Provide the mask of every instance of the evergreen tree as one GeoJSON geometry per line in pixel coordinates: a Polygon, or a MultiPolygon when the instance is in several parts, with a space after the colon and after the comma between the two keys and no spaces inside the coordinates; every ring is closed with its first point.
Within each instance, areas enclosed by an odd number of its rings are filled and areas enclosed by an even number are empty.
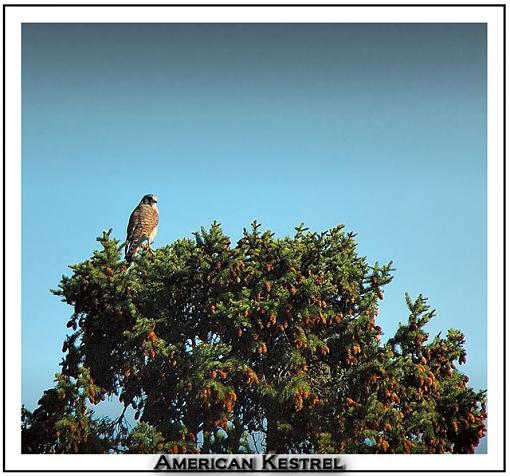
{"type": "Polygon", "coordinates": [[[277,238],[254,222],[234,247],[217,222],[188,239],[179,240],[150,254],[141,251],[129,269],[119,254],[123,245],[106,231],[99,240],[102,249],[85,262],[72,266],[72,277],[63,277],[56,293],[75,310],[67,326],[72,329],[63,346],[64,357],[56,388],[46,391],[33,415],[24,409],[23,452],[240,453],[258,451],[285,453],[473,453],[485,431],[485,392],[476,392],[467,385],[468,378],[457,369],[466,359],[463,334],[454,329],[430,339],[424,328],[434,314],[423,296],[406,297],[410,317],[385,344],[381,342],[382,329],[377,325],[378,301],[383,299],[383,287],[391,281],[391,265],[370,264],[356,253],[355,235],[338,226],[324,233],[314,233],[300,225],[293,237],[277,238]],[[136,411],[137,426],[129,432],[122,415],[116,420],[96,420],[84,404],[95,405],[113,394],[136,411]]]}

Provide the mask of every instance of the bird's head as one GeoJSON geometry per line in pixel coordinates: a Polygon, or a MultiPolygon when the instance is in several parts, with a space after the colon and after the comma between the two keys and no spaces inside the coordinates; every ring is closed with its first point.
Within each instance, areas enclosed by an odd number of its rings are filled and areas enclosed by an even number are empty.
{"type": "Polygon", "coordinates": [[[144,204],[151,205],[151,206],[157,203],[157,199],[158,200],[156,196],[152,194],[147,194],[142,198],[141,203],[144,204]]]}

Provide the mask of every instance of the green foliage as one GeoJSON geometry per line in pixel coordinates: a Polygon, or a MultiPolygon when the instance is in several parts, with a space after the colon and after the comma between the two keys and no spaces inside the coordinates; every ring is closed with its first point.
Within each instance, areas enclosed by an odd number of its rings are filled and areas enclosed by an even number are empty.
{"type": "Polygon", "coordinates": [[[237,453],[255,451],[248,438],[263,440],[265,451],[319,453],[472,453],[485,431],[485,393],[473,391],[456,365],[465,362],[464,339],[460,331],[450,330],[445,338],[438,336],[429,342],[424,327],[434,314],[421,294],[415,301],[406,295],[410,316],[385,345],[379,341],[383,330],[375,323],[383,287],[391,281],[391,265],[370,264],[356,253],[355,235],[338,226],[324,233],[313,233],[300,225],[293,237],[277,238],[254,222],[234,247],[217,223],[195,234],[193,239],[182,239],[157,250],[154,256],[141,252],[129,268],[120,256],[121,244],[106,232],[98,240],[102,246],[88,261],[72,266],[72,277],[63,277],[56,294],[75,309],[67,327],[72,329],[63,346],[65,356],[56,389],[47,390],[34,414],[24,411],[23,446],[25,452],[237,453]],[[120,418],[115,423],[94,420],[84,401],[94,406],[112,394],[136,411],[137,426],[129,433],[120,418]]]}
{"type": "Polygon", "coordinates": [[[22,407],[22,453],[106,453],[112,450],[116,445],[116,438],[113,433],[113,424],[107,419],[93,419],[91,410],[87,408],[85,401],[87,392],[94,392],[89,385],[89,376],[86,369],[82,369],[79,378],[75,381],[67,376],[60,374],[56,375],[56,387],[46,391],[39,401],[39,407],[32,413],[22,407]]]}

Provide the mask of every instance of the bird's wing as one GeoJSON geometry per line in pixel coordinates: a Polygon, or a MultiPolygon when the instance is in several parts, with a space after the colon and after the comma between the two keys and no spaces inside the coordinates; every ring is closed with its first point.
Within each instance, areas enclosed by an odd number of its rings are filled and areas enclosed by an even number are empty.
{"type": "Polygon", "coordinates": [[[137,250],[144,240],[149,239],[152,233],[157,226],[159,220],[158,211],[149,205],[143,204],[139,204],[133,211],[130,217],[127,229],[127,236],[125,250],[126,258],[130,261],[136,253],[137,250]]]}
{"type": "Polygon", "coordinates": [[[141,204],[133,212],[130,218],[128,226],[128,241],[136,243],[149,237],[149,236],[158,223],[158,211],[149,205],[141,204]]]}
{"type": "Polygon", "coordinates": [[[126,242],[131,243],[133,239],[133,235],[138,223],[139,223],[141,210],[140,209],[141,205],[138,205],[133,211],[130,216],[127,228],[127,235],[126,242]]]}

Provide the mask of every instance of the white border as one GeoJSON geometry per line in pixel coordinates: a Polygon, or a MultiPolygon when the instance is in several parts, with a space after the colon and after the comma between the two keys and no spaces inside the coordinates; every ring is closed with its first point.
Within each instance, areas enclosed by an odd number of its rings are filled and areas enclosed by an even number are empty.
{"type": "Polygon", "coordinates": [[[487,383],[489,391],[488,450],[487,455],[351,455],[344,457],[348,470],[501,470],[503,462],[503,382],[501,376],[503,357],[503,227],[503,185],[502,181],[503,167],[503,8],[487,7],[309,7],[304,8],[280,7],[136,7],[7,7],[6,12],[6,179],[6,226],[9,232],[6,238],[6,274],[9,278],[6,282],[6,381],[8,388],[6,395],[6,448],[5,461],[6,469],[31,470],[45,470],[94,469],[98,470],[152,469],[157,459],[154,455],[21,455],[19,438],[21,389],[21,233],[21,23],[26,22],[94,22],[105,23],[128,22],[139,23],[146,22],[168,23],[184,22],[199,23],[234,22],[334,23],[427,22],[465,22],[488,23],[488,278],[488,368],[487,383]]]}

